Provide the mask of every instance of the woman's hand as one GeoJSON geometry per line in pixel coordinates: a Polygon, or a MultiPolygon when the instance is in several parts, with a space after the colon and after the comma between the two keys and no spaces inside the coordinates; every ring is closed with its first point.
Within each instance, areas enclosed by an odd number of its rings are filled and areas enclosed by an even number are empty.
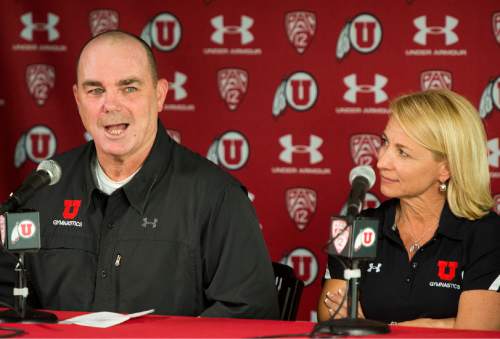
{"type": "MultiPolygon", "coordinates": [[[[347,306],[347,295],[344,302],[342,305],[342,301],[344,297],[345,292],[345,288],[338,288],[333,291],[327,291],[325,296],[324,303],[328,310],[330,318],[335,315],[334,320],[335,319],[339,319],[348,317],[349,313],[347,306]],[[335,313],[340,306],[340,310],[336,314],[335,313]]],[[[364,315],[361,307],[358,301],[358,318],[363,318],[364,320],[364,315]]]]}

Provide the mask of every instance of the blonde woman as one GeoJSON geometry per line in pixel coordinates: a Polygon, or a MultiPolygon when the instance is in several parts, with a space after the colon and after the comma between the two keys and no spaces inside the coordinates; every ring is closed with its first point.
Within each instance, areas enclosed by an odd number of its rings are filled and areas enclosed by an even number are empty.
{"type": "MultiPolygon", "coordinates": [[[[485,329],[500,329],[500,217],[490,211],[492,204],[485,132],[477,111],[464,97],[447,90],[430,90],[399,97],[390,104],[391,114],[383,134],[377,166],[379,172],[381,193],[390,199],[376,209],[368,210],[363,213],[380,218],[381,224],[377,259],[363,263],[360,283],[360,302],[358,309],[361,317],[409,326],[485,329]]],[[[326,281],[319,301],[318,312],[319,320],[327,320],[333,315],[341,303],[346,284],[342,277],[343,270],[335,258],[330,257],[326,281]]],[[[342,318],[348,316],[345,304],[334,318],[342,318]]]]}

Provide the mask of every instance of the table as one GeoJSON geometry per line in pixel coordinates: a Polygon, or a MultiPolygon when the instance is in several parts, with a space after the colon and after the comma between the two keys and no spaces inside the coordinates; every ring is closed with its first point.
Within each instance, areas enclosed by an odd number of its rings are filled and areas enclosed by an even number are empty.
{"type": "MultiPolygon", "coordinates": [[[[315,323],[304,321],[283,321],[261,320],[216,318],[204,318],[173,316],[148,315],[140,318],[131,319],[126,322],[113,327],[102,329],[74,325],[56,324],[12,324],[2,323],[0,325],[22,329],[27,332],[21,338],[249,338],[261,336],[297,334],[310,332],[315,323]]],[[[432,329],[396,326],[391,326],[391,333],[387,335],[380,335],[375,337],[407,338],[412,337],[431,338],[500,338],[500,331],[479,331],[432,329]]],[[[62,320],[84,313],[78,312],[55,311],[58,318],[62,320]]]]}

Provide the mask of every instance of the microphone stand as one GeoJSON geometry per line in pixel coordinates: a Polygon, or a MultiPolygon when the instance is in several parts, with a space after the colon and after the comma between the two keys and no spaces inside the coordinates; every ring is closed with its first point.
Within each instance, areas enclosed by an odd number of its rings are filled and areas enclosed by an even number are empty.
{"type": "Polygon", "coordinates": [[[12,309],[0,312],[0,322],[32,322],[53,323],[57,323],[58,320],[55,314],[47,312],[35,310],[28,306],[26,302],[28,291],[26,275],[26,271],[24,267],[24,253],[18,253],[18,262],[15,267],[16,277],[15,285],[13,290],[14,300],[14,308],[12,309]]]}
{"type": "MultiPolygon", "coordinates": [[[[340,336],[364,336],[376,334],[382,334],[389,333],[390,330],[387,324],[381,322],[365,319],[358,318],[358,305],[359,295],[358,291],[359,283],[358,279],[361,277],[361,271],[359,268],[360,259],[352,258],[350,261],[350,267],[344,270],[344,278],[348,283],[347,305],[348,307],[348,317],[341,319],[330,319],[326,321],[320,322],[315,326],[311,334],[313,337],[318,334],[328,334],[340,336]]],[[[353,226],[353,218],[347,218],[348,225],[352,228],[353,226]]]]}

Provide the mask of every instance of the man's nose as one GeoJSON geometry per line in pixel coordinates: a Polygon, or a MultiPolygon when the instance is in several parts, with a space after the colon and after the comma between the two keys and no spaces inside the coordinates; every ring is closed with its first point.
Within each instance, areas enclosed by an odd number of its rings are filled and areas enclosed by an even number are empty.
{"type": "Polygon", "coordinates": [[[105,113],[113,112],[116,111],[120,111],[121,107],[121,103],[119,95],[120,94],[115,92],[109,91],[107,91],[104,98],[103,108],[105,113]]]}

